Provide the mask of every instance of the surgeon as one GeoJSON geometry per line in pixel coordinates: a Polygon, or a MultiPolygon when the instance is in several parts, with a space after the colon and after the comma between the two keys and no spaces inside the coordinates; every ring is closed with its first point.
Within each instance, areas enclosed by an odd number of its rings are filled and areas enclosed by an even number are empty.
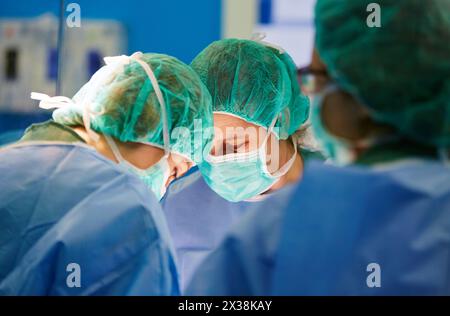
{"type": "Polygon", "coordinates": [[[237,222],[248,209],[273,194],[279,199],[284,199],[279,191],[300,180],[303,170],[304,160],[309,157],[321,155],[313,152],[314,145],[310,140],[307,121],[309,110],[309,99],[301,93],[296,73],[296,68],[290,56],[282,49],[264,41],[260,37],[253,40],[227,39],[214,42],[201,52],[193,61],[191,65],[212,94],[215,133],[211,152],[206,153],[198,171],[176,182],[170,189],[163,205],[178,256],[182,289],[186,285],[198,265],[220,242],[232,223],[237,222]]]}
{"type": "Polygon", "coordinates": [[[159,202],[171,182],[186,172],[212,136],[204,133],[205,143],[190,137],[212,124],[211,97],[193,69],[168,55],[135,53],[130,56],[105,57],[106,63],[72,99],[33,93],[32,97],[39,100],[42,108],[58,108],[53,113],[53,120],[30,126],[19,142],[1,149],[0,154],[0,263],[0,293],[4,295],[177,295],[179,291],[173,248],[159,202]],[[191,133],[181,137],[173,134],[178,127],[191,133]],[[198,119],[201,123],[194,127],[194,121],[198,119]]]}
{"type": "Polygon", "coordinates": [[[316,37],[316,52],[309,70],[312,80],[308,86],[313,100],[311,110],[313,129],[323,150],[332,158],[334,164],[307,163],[302,180],[296,187],[287,206],[274,205],[269,199],[259,208],[246,214],[220,245],[200,266],[188,287],[187,294],[202,295],[450,295],[449,269],[450,229],[450,171],[448,160],[450,139],[450,2],[438,0],[378,1],[380,8],[381,28],[369,28],[366,23],[368,0],[344,1],[318,0],[315,11],[316,37]]]}

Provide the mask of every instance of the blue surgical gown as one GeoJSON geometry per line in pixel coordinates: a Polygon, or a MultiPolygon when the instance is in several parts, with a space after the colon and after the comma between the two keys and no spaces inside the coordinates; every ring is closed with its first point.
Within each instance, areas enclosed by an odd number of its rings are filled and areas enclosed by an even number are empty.
{"type": "Polygon", "coordinates": [[[170,295],[179,293],[174,255],[162,211],[156,198],[138,178],[125,171],[87,146],[78,144],[44,142],[40,143],[26,143],[0,149],[0,294],[5,295],[170,295]],[[71,282],[74,271],[78,272],[79,284],[71,282]],[[79,269],[75,270],[71,264],[77,264],[79,269]]]}
{"type": "Polygon", "coordinates": [[[237,222],[241,215],[245,213],[247,208],[257,202],[240,202],[236,203],[225,200],[209,188],[196,167],[189,174],[173,183],[169,188],[165,198],[162,203],[165,215],[177,255],[177,265],[179,269],[180,285],[182,290],[188,282],[201,261],[219,245],[222,239],[226,234],[233,223],[237,222]]]}
{"type": "Polygon", "coordinates": [[[23,135],[24,130],[12,130],[14,131],[3,132],[5,133],[0,133],[0,146],[5,146],[9,144],[13,143],[19,140],[23,135]]]}
{"type": "Polygon", "coordinates": [[[375,168],[359,167],[342,168],[315,163],[307,164],[302,182],[290,193],[289,204],[276,206],[267,203],[249,213],[235,226],[216,251],[206,258],[197,271],[187,289],[187,294],[196,295],[405,295],[415,294],[434,295],[450,295],[450,169],[439,162],[420,160],[405,161],[375,168]],[[375,276],[377,285],[368,281],[375,276]],[[373,263],[379,268],[374,275],[373,263]]]}

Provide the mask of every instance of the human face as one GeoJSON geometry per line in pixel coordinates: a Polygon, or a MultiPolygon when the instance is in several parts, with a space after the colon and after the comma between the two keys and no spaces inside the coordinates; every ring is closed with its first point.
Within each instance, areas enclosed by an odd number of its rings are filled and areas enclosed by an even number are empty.
{"type": "MultiPolygon", "coordinates": [[[[363,107],[349,94],[342,90],[337,90],[327,96],[322,105],[321,117],[323,125],[330,133],[334,135],[352,142],[357,141],[366,137],[370,123],[369,114],[365,107],[363,107]]],[[[333,83],[332,79],[329,75],[326,66],[321,59],[316,48],[312,57],[311,64],[306,68],[309,75],[299,75],[302,83],[302,89],[304,93],[311,97],[321,92],[324,88],[333,83]]]]}
{"type": "Polygon", "coordinates": [[[292,154],[292,145],[290,141],[282,140],[278,140],[273,133],[269,134],[266,128],[254,124],[237,117],[220,113],[214,113],[214,121],[215,135],[211,152],[211,155],[217,156],[240,153],[247,153],[259,149],[267,138],[266,149],[266,161],[269,172],[274,173],[282,166],[286,163],[292,154]]]}

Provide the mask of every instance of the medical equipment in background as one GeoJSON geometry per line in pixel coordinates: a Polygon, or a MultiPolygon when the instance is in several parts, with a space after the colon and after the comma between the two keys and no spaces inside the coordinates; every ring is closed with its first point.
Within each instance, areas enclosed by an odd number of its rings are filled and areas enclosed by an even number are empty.
{"type": "MultiPolygon", "coordinates": [[[[31,91],[40,91],[50,95],[54,95],[58,73],[58,56],[57,45],[58,23],[56,16],[48,14],[36,18],[26,19],[0,19],[0,112],[30,113],[38,111],[34,102],[28,98],[31,91]]],[[[122,54],[126,52],[126,33],[122,24],[113,20],[104,20],[82,19],[82,27],[65,27],[64,42],[62,55],[64,60],[63,70],[61,80],[61,95],[73,95],[103,64],[103,57],[122,54]]]]}

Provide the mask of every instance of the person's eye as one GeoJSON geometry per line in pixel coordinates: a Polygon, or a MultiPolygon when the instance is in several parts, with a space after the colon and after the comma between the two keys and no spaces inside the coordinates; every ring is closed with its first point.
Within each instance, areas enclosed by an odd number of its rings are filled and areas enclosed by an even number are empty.
{"type": "Polygon", "coordinates": [[[223,153],[224,155],[234,153],[236,152],[236,146],[233,144],[225,143],[224,146],[224,151],[223,153]]]}
{"type": "Polygon", "coordinates": [[[243,142],[236,144],[225,142],[222,143],[222,145],[214,146],[211,151],[211,154],[216,156],[220,155],[224,155],[242,152],[244,148],[244,152],[247,147],[247,143],[248,142],[244,141],[243,142]]]}
{"type": "Polygon", "coordinates": [[[229,148],[227,152],[228,153],[238,153],[245,152],[247,149],[248,142],[247,141],[243,141],[243,142],[236,144],[230,145],[232,144],[228,144],[229,148]]]}
{"type": "Polygon", "coordinates": [[[245,141],[241,143],[236,146],[235,147],[235,151],[236,153],[241,152],[246,152],[248,149],[248,141],[245,141]]]}

